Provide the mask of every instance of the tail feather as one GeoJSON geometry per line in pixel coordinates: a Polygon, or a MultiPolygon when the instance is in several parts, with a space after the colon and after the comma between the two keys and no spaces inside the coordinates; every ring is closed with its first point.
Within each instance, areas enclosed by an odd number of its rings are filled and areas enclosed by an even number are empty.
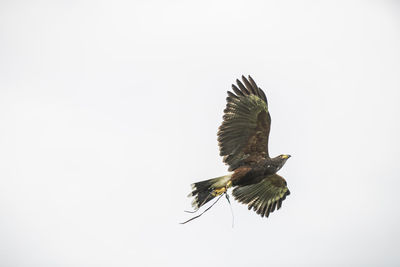
{"type": "Polygon", "coordinates": [[[230,182],[231,175],[223,176],[211,179],[198,182],[192,184],[192,192],[187,197],[194,197],[192,203],[193,209],[198,210],[202,206],[208,202],[221,193],[215,190],[227,187],[229,180],[230,182]]]}

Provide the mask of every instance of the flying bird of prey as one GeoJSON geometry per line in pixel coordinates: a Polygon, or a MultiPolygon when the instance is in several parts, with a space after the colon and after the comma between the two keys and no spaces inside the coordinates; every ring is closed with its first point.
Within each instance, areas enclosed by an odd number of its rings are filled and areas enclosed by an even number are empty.
{"type": "Polygon", "coordinates": [[[224,161],[229,167],[230,174],[192,184],[192,191],[188,197],[194,197],[192,204],[195,211],[214,198],[227,193],[228,188],[233,187],[232,194],[237,201],[247,205],[249,210],[253,209],[259,215],[268,217],[275,209],[280,209],[283,201],[290,193],[285,179],[277,174],[291,155],[284,154],[271,158],[268,151],[268,144],[271,121],[267,99],[264,92],[257,85],[251,77],[242,77],[242,81],[236,80],[237,85],[232,84],[232,92],[228,91],[227,103],[223,117],[223,121],[218,131],[218,138],[220,153],[224,161]]]}

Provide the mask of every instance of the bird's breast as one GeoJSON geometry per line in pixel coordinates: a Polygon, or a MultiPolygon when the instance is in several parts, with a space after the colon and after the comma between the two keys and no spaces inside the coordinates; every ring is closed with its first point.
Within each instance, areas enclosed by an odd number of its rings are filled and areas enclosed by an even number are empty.
{"type": "Polygon", "coordinates": [[[275,174],[278,170],[277,166],[271,162],[266,162],[263,166],[263,174],[266,175],[270,175],[275,174]]]}
{"type": "Polygon", "coordinates": [[[246,166],[246,167],[237,168],[231,178],[233,185],[241,185],[241,186],[253,184],[257,183],[263,179],[264,175],[264,171],[262,168],[258,167],[250,167],[246,166]]]}

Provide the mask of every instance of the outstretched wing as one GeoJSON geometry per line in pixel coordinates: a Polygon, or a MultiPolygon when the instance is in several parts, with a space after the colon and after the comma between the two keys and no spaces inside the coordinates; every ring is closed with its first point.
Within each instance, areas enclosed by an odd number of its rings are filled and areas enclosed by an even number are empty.
{"type": "Polygon", "coordinates": [[[269,136],[271,119],[268,110],[268,105],[266,97],[263,91],[259,88],[251,77],[248,79],[242,76],[243,83],[236,79],[237,85],[232,85],[233,93],[228,90],[227,104],[224,113],[222,125],[219,127],[218,136],[220,151],[220,155],[224,157],[224,162],[230,166],[228,171],[232,171],[242,165],[250,164],[252,162],[257,162],[261,159],[268,157],[268,140],[269,136]]]}
{"type": "Polygon", "coordinates": [[[258,183],[246,186],[239,186],[234,189],[232,193],[236,200],[240,202],[248,205],[248,210],[252,209],[262,216],[262,217],[266,216],[267,217],[276,209],[280,209],[283,201],[290,193],[285,180],[280,175],[275,174],[267,177],[258,183]]]}

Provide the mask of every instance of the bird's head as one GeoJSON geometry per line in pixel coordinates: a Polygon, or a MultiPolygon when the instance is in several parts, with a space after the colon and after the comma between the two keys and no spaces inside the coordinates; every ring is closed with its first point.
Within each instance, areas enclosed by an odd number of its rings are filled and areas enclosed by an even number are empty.
{"type": "Polygon", "coordinates": [[[279,166],[279,169],[283,167],[283,166],[286,162],[291,156],[291,155],[286,154],[282,154],[278,156],[273,159],[277,162],[278,162],[279,166]]]}

